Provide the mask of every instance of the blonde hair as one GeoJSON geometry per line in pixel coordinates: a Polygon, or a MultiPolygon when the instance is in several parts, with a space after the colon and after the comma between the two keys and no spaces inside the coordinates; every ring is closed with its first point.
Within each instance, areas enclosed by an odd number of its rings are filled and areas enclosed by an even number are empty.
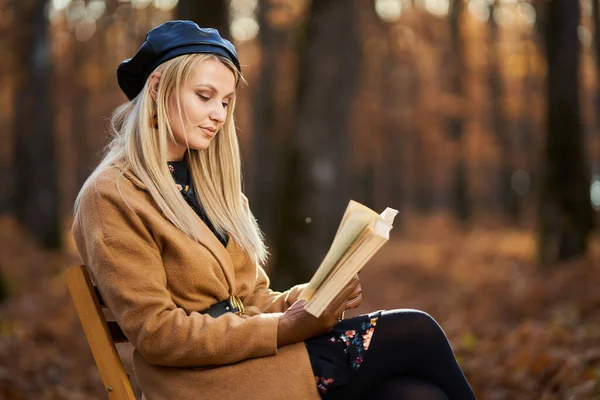
{"type": "MultiPolygon", "coordinates": [[[[217,59],[225,64],[236,76],[236,82],[243,81],[243,77],[229,60],[210,54],[186,54],[165,62],[156,68],[161,77],[156,98],[158,132],[150,125],[154,104],[148,79],[140,94],[133,100],[118,107],[112,115],[110,129],[114,137],[108,146],[105,156],[84,184],[75,201],[75,212],[77,212],[82,194],[96,177],[109,168],[117,167],[120,171],[119,179],[125,172],[130,172],[143,183],[165,217],[189,237],[201,242],[201,227],[195,212],[187,203],[177,188],[167,165],[168,159],[167,153],[168,141],[174,142],[175,138],[168,120],[168,107],[171,99],[175,98],[181,122],[186,117],[183,113],[179,94],[182,87],[187,81],[198,64],[208,59],[217,59]]],[[[236,101],[234,96],[230,101],[223,127],[206,150],[200,151],[188,148],[187,159],[193,182],[195,195],[219,234],[227,233],[256,262],[264,264],[268,256],[262,234],[242,192],[241,160],[233,115],[236,101]]]]}

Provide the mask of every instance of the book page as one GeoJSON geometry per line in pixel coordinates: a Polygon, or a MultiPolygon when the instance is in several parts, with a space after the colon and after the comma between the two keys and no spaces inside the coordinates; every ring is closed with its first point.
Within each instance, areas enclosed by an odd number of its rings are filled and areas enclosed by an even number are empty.
{"type": "MultiPolygon", "coordinates": [[[[356,202],[359,216],[360,225],[364,226],[359,235],[354,237],[354,240],[338,241],[339,247],[334,255],[340,256],[335,260],[328,260],[332,263],[324,266],[324,262],[311,281],[315,286],[302,293],[301,299],[309,300],[305,306],[305,310],[318,317],[337,295],[389,239],[389,233],[392,228],[393,221],[398,211],[387,207],[380,215],[356,202]],[[362,212],[361,208],[366,208],[368,212],[362,212]],[[377,219],[370,219],[374,213],[377,219]],[[319,274],[318,281],[314,278],[319,274]],[[348,247],[341,248],[342,244],[348,247]]],[[[351,239],[344,236],[344,225],[352,223],[354,217],[345,215],[347,221],[343,220],[337,233],[345,239],[351,239]]]]}
{"type": "Polygon", "coordinates": [[[315,292],[336,267],[347,252],[361,236],[367,228],[373,226],[376,220],[381,218],[378,214],[361,204],[351,200],[348,205],[330,249],[308,285],[301,295],[299,299],[309,300],[315,292]]]}
{"type": "Polygon", "coordinates": [[[317,291],[305,307],[306,310],[318,318],[324,310],[338,294],[353,278],[388,240],[380,236],[372,235],[362,245],[352,256],[347,259],[339,270],[339,273],[335,274],[317,291]]]}

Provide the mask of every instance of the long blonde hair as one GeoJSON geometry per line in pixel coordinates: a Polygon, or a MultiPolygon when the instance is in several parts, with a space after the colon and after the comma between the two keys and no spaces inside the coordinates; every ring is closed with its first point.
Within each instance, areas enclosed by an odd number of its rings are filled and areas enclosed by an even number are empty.
{"type": "MultiPolygon", "coordinates": [[[[168,141],[176,141],[168,120],[168,107],[170,99],[175,98],[180,119],[187,118],[183,113],[179,94],[182,87],[187,81],[198,64],[208,59],[217,59],[225,64],[236,76],[236,82],[243,81],[243,77],[229,60],[210,54],[187,54],[165,62],[156,68],[161,77],[156,98],[158,132],[150,125],[154,104],[148,79],[140,94],[134,99],[116,108],[111,119],[110,129],[113,137],[102,160],[86,181],[78,194],[74,207],[76,215],[82,195],[95,178],[109,168],[117,167],[120,171],[119,179],[125,172],[130,172],[144,184],[165,217],[192,239],[201,242],[201,227],[195,212],[187,203],[176,187],[167,165],[168,158],[167,153],[168,141]]],[[[196,196],[216,230],[221,234],[226,233],[257,262],[264,264],[268,256],[262,234],[242,192],[241,160],[233,115],[236,101],[234,96],[230,101],[223,127],[206,150],[200,151],[188,148],[187,162],[190,169],[196,196]]]]}

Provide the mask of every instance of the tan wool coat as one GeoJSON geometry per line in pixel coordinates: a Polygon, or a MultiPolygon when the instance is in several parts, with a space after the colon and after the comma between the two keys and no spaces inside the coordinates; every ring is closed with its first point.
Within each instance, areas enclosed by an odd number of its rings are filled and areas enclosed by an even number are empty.
{"type": "Polygon", "coordinates": [[[120,177],[115,167],[102,173],[83,195],[72,230],[82,261],[88,268],[110,310],[135,349],[133,357],[134,372],[147,400],[229,399],[320,399],[305,346],[303,342],[277,349],[277,329],[280,316],[299,296],[302,286],[297,286],[284,293],[269,290],[269,281],[264,271],[231,238],[226,249],[207,226],[203,224],[203,243],[194,242],[163,216],[142,183],[128,173],[120,177]],[[231,312],[216,318],[199,313],[213,304],[227,299],[232,293],[239,296],[245,305],[246,314],[239,316],[231,312]]]}

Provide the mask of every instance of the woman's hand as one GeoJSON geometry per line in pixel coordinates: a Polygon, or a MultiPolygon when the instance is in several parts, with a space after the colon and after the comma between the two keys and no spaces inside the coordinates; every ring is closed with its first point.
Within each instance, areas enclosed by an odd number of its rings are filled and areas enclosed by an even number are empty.
{"type": "Polygon", "coordinates": [[[338,294],[327,308],[323,312],[319,318],[314,317],[304,309],[305,300],[297,300],[282,316],[279,321],[278,328],[278,348],[290,344],[303,341],[311,337],[329,332],[339,320],[341,315],[346,309],[358,307],[362,299],[360,280],[355,276],[351,282],[338,294]]]}
{"type": "Polygon", "coordinates": [[[362,302],[362,289],[360,281],[358,277],[358,275],[357,275],[352,279],[358,281],[358,284],[354,291],[350,294],[347,300],[346,305],[346,310],[349,309],[353,309],[358,307],[362,302]]]}

